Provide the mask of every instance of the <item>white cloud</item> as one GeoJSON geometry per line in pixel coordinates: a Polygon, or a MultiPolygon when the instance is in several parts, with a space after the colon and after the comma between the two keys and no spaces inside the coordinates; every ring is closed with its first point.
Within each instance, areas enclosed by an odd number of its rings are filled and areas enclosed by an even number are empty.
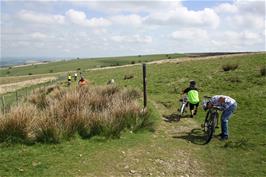
{"type": "Polygon", "coordinates": [[[47,35],[43,33],[38,32],[34,32],[36,33],[33,33],[30,35],[33,39],[42,40],[47,38],[47,35]]]}
{"type": "Polygon", "coordinates": [[[44,14],[31,11],[26,10],[22,10],[18,13],[18,17],[22,20],[34,23],[47,24],[63,24],[65,23],[65,19],[64,16],[60,15],[56,15],[44,14]]]}
{"type": "Polygon", "coordinates": [[[151,52],[156,53],[178,52],[223,51],[244,51],[265,50],[266,33],[265,28],[265,2],[249,1],[239,1],[218,2],[216,7],[208,8],[209,3],[206,3],[206,8],[200,8],[205,5],[203,0],[201,6],[196,8],[199,10],[192,10],[195,8],[194,3],[187,3],[168,1],[83,1],[76,2],[72,1],[56,1],[54,2],[33,2],[13,3],[3,2],[7,8],[3,9],[1,21],[1,36],[3,56],[12,55],[34,55],[38,56],[43,55],[57,56],[64,55],[63,50],[71,51],[64,56],[90,57],[108,55],[112,56],[119,55],[139,54],[151,52]],[[189,4],[188,8],[185,4],[189,4]]]}
{"type": "Polygon", "coordinates": [[[245,50],[249,50],[252,48],[250,47],[259,46],[265,42],[262,34],[255,33],[250,31],[236,32],[238,31],[226,31],[221,33],[215,37],[213,39],[211,42],[213,45],[221,49],[232,50],[232,49],[245,50]]]}
{"type": "Polygon", "coordinates": [[[219,16],[212,9],[206,8],[204,10],[196,11],[189,10],[185,7],[180,7],[176,9],[169,11],[163,11],[155,13],[150,14],[146,19],[147,23],[158,25],[166,25],[171,26],[169,25],[189,26],[202,26],[216,28],[219,24],[219,20],[220,22],[219,16]]]}
{"type": "Polygon", "coordinates": [[[241,13],[247,13],[260,15],[265,16],[265,11],[266,5],[264,0],[253,0],[255,1],[249,0],[238,0],[235,2],[235,6],[237,6],[237,7],[241,13]]]}
{"type": "Polygon", "coordinates": [[[110,21],[104,18],[95,18],[87,19],[87,18],[86,14],[82,11],[79,11],[71,9],[66,12],[66,17],[74,24],[81,25],[79,26],[96,27],[101,27],[108,26],[112,23],[110,21]]]}
{"type": "Polygon", "coordinates": [[[138,26],[142,24],[143,20],[144,19],[140,16],[135,14],[130,14],[132,15],[119,15],[113,16],[110,18],[111,20],[114,24],[125,25],[129,25],[138,26]]]}
{"type": "Polygon", "coordinates": [[[105,27],[111,25],[111,22],[108,20],[104,18],[92,18],[87,21],[88,25],[88,26],[93,27],[105,27]]]}
{"type": "Polygon", "coordinates": [[[228,20],[231,25],[236,27],[240,29],[245,29],[249,28],[254,29],[264,29],[265,27],[265,22],[263,17],[254,15],[255,14],[248,14],[242,15],[244,14],[239,14],[237,15],[236,15],[228,17],[228,20]]]}
{"type": "Polygon", "coordinates": [[[238,0],[233,3],[225,3],[221,4],[214,8],[217,13],[221,15],[225,16],[226,21],[224,22],[226,26],[241,30],[242,29],[264,29],[265,27],[265,20],[266,16],[265,11],[266,6],[265,5],[265,1],[252,1],[242,0],[238,0]]]}
{"type": "Polygon", "coordinates": [[[115,35],[117,36],[112,36],[111,39],[112,41],[120,43],[151,43],[152,41],[152,37],[150,36],[146,36],[134,35],[130,36],[126,35],[128,36],[124,35],[115,35]]]}
{"type": "Polygon", "coordinates": [[[197,29],[195,28],[193,29],[186,29],[178,30],[172,33],[171,36],[173,39],[180,40],[189,40],[193,41],[206,40],[208,39],[208,36],[207,31],[201,29],[197,29]]]}
{"type": "Polygon", "coordinates": [[[214,10],[218,13],[234,13],[238,12],[238,8],[233,4],[227,3],[223,3],[214,8],[214,10]]]}
{"type": "Polygon", "coordinates": [[[78,25],[85,26],[87,25],[87,18],[85,13],[81,11],[78,11],[71,9],[66,12],[66,17],[73,23],[78,25]]]}
{"type": "Polygon", "coordinates": [[[146,12],[154,12],[164,10],[168,11],[168,10],[181,6],[181,2],[171,0],[165,1],[166,0],[148,1],[140,1],[136,0],[138,1],[81,1],[71,2],[75,5],[78,5],[83,7],[85,6],[91,9],[103,12],[108,13],[114,14],[115,12],[117,14],[125,12],[135,13],[146,12]]]}
{"type": "Polygon", "coordinates": [[[249,45],[253,45],[257,43],[261,43],[263,40],[262,36],[256,33],[248,31],[238,32],[232,31],[228,31],[224,33],[225,40],[226,39],[232,42],[233,43],[237,44],[242,45],[240,44],[249,45]]]}

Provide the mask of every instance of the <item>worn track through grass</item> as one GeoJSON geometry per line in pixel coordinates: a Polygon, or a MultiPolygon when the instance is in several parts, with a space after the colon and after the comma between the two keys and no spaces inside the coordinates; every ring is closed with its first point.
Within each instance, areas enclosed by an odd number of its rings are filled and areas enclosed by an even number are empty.
{"type": "MultiPolygon", "coordinates": [[[[200,160],[196,158],[195,153],[197,153],[199,149],[189,142],[183,139],[178,139],[174,137],[181,136],[191,131],[192,128],[198,128],[198,125],[195,120],[189,118],[187,119],[183,119],[179,122],[166,123],[162,118],[162,114],[160,114],[160,119],[156,124],[154,133],[150,135],[148,140],[139,145],[124,149],[119,149],[120,152],[115,163],[113,170],[107,171],[103,171],[99,176],[160,176],[191,177],[197,177],[210,176],[204,169],[200,160]]],[[[153,104],[159,112],[164,112],[163,108],[157,103],[153,102],[153,104]]],[[[92,173],[88,173],[87,176],[98,176],[99,174],[92,173]]],[[[99,156],[105,156],[103,154],[99,156]]]]}

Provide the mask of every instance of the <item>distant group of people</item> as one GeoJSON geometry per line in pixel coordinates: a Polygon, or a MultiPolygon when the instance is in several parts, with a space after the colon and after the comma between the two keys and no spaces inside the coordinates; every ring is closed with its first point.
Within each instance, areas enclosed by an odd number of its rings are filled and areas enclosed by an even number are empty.
{"type": "MultiPolygon", "coordinates": [[[[85,77],[81,75],[81,72],[80,74],[80,78],[78,82],[78,86],[80,86],[80,87],[88,84],[88,81],[84,78],[85,77]]],[[[68,74],[67,81],[68,79],[68,85],[72,84],[71,83],[72,78],[71,74],[68,74]]],[[[74,73],[74,81],[77,81],[78,74],[76,73],[74,73]]]]}
{"type": "MultiPolygon", "coordinates": [[[[221,132],[220,136],[221,140],[225,140],[228,139],[229,132],[228,131],[228,122],[231,117],[236,110],[237,106],[237,102],[232,98],[228,96],[222,95],[216,95],[212,97],[211,97],[210,101],[207,104],[207,108],[212,108],[213,106],[217,106],[221,108],[222,113],[221,118],[221,132]]],[[[192,79],[189,84],[189,87],[185,89],[182,93],[187,95],[188,102],[190,110],[190,117],[192,117],[196,115],[200,100],[199,98],[199,94],[198,89],[196,86],[196,82],[192,79]]]]}
{"type": "MultiPolygon", "coordinates": [[[[82,76],[81,72],[80,74],[80,78],[78,82],[78,86],[80,86],[80,87],[88,84],[88,81],[83,77],[85,76],[82,76]]],[[[71,83],[72,77],[70,73],[69,73],[67,77],[68,85],[72,84],[71,83]]],[[[108,85],[110,85],[115,84],[115,80],[113,79],[112,79],[108,81],[107,84],[108,85]]],[[[78,74],[76,73],[74,73],[74,81],[77,81],[78,74]]]]}

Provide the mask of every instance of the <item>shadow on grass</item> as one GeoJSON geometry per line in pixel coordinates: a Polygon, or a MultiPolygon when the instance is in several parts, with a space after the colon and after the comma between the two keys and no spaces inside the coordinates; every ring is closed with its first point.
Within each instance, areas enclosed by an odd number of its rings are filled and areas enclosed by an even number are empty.
{"type": "Polygon", "coordinates": [[[191,118],[190,115],[182,115],[182,116],[177,113],[173,113],[169,115],[163,115],[163,119],[165,122],[169,122],[169,123],[174,122],[178,122],[181,120],[179,119],[186,118],[191,118]]]}
{"type": "Polygon", "coordinates": [[[195,128],[190,131],[192,132],[185,132],[185,134],[180,136],[173,136],[173,138],[182,139],[186,140],[194,144],[201,145],[205,145],[206,143],[206,136],[202,129],[198,128],[195,128]]]}
{"type": "Polygon", "coordinates": [[[250,142],[250,140],[246,138],[240,138],[242,139],[231,141],[233,140],[228,141],[224,144],[223,148],[238,149],[248,150],[249,149],[254,149],[254,148],[256,145],[250,142]]]}

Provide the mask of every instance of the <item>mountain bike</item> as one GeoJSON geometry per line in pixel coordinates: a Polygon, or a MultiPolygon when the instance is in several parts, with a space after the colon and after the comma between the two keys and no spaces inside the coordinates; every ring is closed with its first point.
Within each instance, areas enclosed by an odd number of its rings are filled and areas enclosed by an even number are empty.
{"type": "Polygon", "coordinates": [[[203,108],[206,112],[207,111],[204,122],[202,125],[203,130],[205,134],[204,138],[205,140],[205,144],[208,144],[211,140],[215,132],[215,128],[218,128],[218,120],[219,116],[218,111],[221,111],[221,107],[215,106],[211,107],[213,108],[208,108],[207,106],[209,101],[211,97],[205,96],[204,97],[203,104],[203,108]]]}
{"type": "Polygon", "coordinates": [[[182,116],[186,110],[187,104],[188,104],[188,100],[186,95],[184,95],[182,99],[178,100],[180,101],[180,106],[178,110],[180,116],[182,116]]]}

